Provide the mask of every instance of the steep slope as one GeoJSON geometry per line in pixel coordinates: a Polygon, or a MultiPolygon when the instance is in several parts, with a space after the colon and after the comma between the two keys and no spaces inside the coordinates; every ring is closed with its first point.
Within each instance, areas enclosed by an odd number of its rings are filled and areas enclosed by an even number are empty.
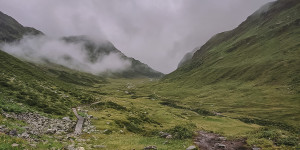
{"type": "Polygon", "coordinates": [[[71,112],[70,107],[78,105],[81,103],[92,102],[93,100],[92,96],[80,89],[79,86],[91,86],[95,84],[106,83],[106,82],[103,78],[88,74],[70,70],[61,66],[38,66],[31,63],[25,62],[18,59],[0,50],[0,86],[1,90],[0,97],[1,104],[0,108],[6,111],[33,111],[33,109],[39,111],[52,114],[60,115],[71,112]],[[22,103],[23,105],[19,106],[18,103],[22,103]]]}
{"type": "Polygon", "coordinates": [[[197,47],[190,52],[186,53],[179,63],[177,67],[178,68],[179,68],[190,62],[194,54],[199,48],[197,47]]]}
{"type": "MultiPolygon", "coordinates": [[[[88,56],[89,56],[89,60],[92,64],[96,62],[103,57],[112,53],[115,53],[119,55],[124,61],[128,61],[132,64],[125,70],[124,70],[117,72],[106,72],[101,74],[103,75],[107,75],[115,77],[136,78],[140,77],[159,78],[163,76],[163,74],[159,72],[154,70],[147,65],[133,58],[128,57],[115,47],[111,42],[107,41],[95,42],[91,39],[86,36],[73,36],[69,37],[64,37],[63,40],[70,43],[83,43],[84,46],[88,56]]],[[[111,60],[112,62],[113,64],[113,60],[111,60]]]]}
{"type": "Polygon", "coordinates": [[[29,27],[25,27],[23,26],[14,19],[11,17],[5,14],[0,11],[0,41],[9,42],[11,42],[18,39],[21,39],[23,35],[30,34],[36,35],[39,34],[43,34],[43,33],[33,28],[29,27]]]}
{"type": "Polygon", "coordinates": [[[232,117],[240,119],[248,123],[254,123],[287,129],[293,126],[292,132],[299,132],[300,112],[300,37],[300,1],[296,0],[278,0],[278,1],[267,4],[250,16],[241,24],[236,28],[230,31],[220,33],[214,36],[198,50],[194,54],[190,61],[175,71],[165,76],[162,81],[158,86],[158,89],[164,89],[168,91],[157,91],[157,94],[171,98],[178,105],[188,106],[195,109],[200,108],[225,114],[232,117]],[[177,92],[177,94],[167,92],[169,91],[177,92]]]}
{"type": "Polygon", "coordinates": [[[221,33],[218,34],[213,37],[196,52],[190,62],[165,77],[165,80],[176,80],[183,75],[186,78],[182,78],[181,81],[185,81],[186,84],[191,84],[195,82],[198,84],[209,84],[217,82],[230,80],[249,81],[255,81],[262,84],[282,84],[289,85],[299,93],[299,67],[299,46],[300,42],[299,31],[300,17],[299,12],[299,1],[295,0],[278,0],[280,1],[268,4],[261,9],[265,9],[268,5],[268,10],[259,10],[253,14],[245,21],[234,30],[221,33]]]}

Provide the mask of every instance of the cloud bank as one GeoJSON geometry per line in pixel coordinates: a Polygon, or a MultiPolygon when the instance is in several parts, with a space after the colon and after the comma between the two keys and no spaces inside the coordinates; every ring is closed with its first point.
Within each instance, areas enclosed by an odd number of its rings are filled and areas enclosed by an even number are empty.
{"type": "Polygon", "coordinates": [[[34,27],[51,36],[58,37],[72,35],[88,35],[96,39],[101,35],[105,35],[112,43],[126,55],[138,59],[156,69],[165,73],[168,73],[176,69],[178,63],[187,52],[192,51],[195,47],[203,45],[211,36],[217,33],[232,29],[239,24],[262,5],[273,0],[89,0],[85,1],[81,0],[0,0],[0,10],[10,15],[19,21],[24,25],[34,27]]]}
{"type": "Polygon", "coordinates": [[[1,45],[1,49],[8,53],[20,58],[33,62],[42,63],[49,62],[62,65],[69,68],[77,70],[91,73],[95,74],[99,74],[105,72],[119,72],[123,71],[127,69],[131,66],[131,62],[129,60],[125,60],[119,53],[113,52],[103,55],[96,60],[95,62],[91,62],[87,51],[85,46],[83,42],[71,43],[64,40],[60,38],[53,38],[41,35],[42,36],[24,36],[20,41],[1,45]]]}

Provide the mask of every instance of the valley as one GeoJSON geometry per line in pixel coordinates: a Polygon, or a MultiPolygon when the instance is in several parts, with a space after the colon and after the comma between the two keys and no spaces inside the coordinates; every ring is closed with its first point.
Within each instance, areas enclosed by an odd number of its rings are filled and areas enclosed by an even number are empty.
{"type": "Polygon", "coordinates": [[[245,150],[300,149],[300,143],[300,14],[300,2],[296,0],[278,0],[267,4],[255,12],[237,27],[232,30],[216,34],[203,45],[186,54],[180,62],[176,70],[168,74],[164,74],[151,68],[146,64],[134,58],[127,56],[115,47],[110,41],[101,39],[96,40],[88,36],[81,35],[52,38],[33,28],[25,27],[9,16],[0,11],[0,150],[44,149],[59,150],[87,150],[91,149],[118,150],[158,150],[237,149],[245,150]]]}

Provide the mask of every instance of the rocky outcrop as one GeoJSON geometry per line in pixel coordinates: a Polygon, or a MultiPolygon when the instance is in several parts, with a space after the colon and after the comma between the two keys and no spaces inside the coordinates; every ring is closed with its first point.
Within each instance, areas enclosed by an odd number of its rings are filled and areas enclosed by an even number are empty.
{"type": "MultiPolygon", "coordinates": [[[[23,127],[26,131],[18,136],[28,138],[30,134],[34,135],[49,134],[64,134],[68,133],[72,131],[75,125],[75,122],[69,119],[56,119],[50,118],[34,113],[23,113],[19,114],[11,113],[5,113],[4,111],[3,115],[7,118],[12,118],[17,120],[21,120],[27,123],[29,125],[24,127],[23,127]]],[[[12,130],[11,129],[11,134],[17,134],[12,130]]]]}

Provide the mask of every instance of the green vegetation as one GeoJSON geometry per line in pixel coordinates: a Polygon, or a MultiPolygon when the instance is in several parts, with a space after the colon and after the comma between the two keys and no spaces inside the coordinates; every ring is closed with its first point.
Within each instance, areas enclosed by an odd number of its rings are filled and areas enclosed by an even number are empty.
{"type": "MultiPolygon", "coordinates": [[[[271,5],[270,10],[261,14],[255,13],[234,30],[218,34],[212,38],[196,52],[192,59],[186,62],[174,72],[166,76],[162,80],[117,78],[111,79],[71,70],[54,64],[48,64],[38,65],[19,60],[0,50],[0,111],[20,113],[31,111],[54,117],[73,116],[70,108],[80,106],[82,110],[88,110],[88,114],[93,116],[92,123],[96,128],[96,132],[84,133],[79,137],[87,141],[80,145],[75,140],[75,146],[91,147],[91,145],[105,145],[105,149],[141,149],[149,145],[156,145],[160,150],[175,149],[184,149],[193,144],[193,137],[196,131],[207,131],[222,135],[229,139],[246,139],[247,145],[250,147],[255,145],[264,149],[294,149],[300,146],[299,142],[300,128],[300,67],[299,52],[300,39],[299,16],[300,2],[295,0],[279,0],[271,5]],[[160,132],[165,132],[172,135],[172,139],[161,138],[160,132]]],[[[20,144],[15,149],[33,149],[26,140],[0,133],[0,149],[12,149],[11,144],[16,143],[20,144]]],[[[48,143],[38,142],[36,149],[62,148],[70,143],[62,144],[50,136],[37,137],[48,143]]],[[[5,118],[0,114],[0,124],[20,132],[26,124],[21,121],[5,118]]],[[[78,111],[79,115],[87,117],[85,113],[78,111]]],[[[132,72],[127,74],[129,77],[132,72]]]]}

